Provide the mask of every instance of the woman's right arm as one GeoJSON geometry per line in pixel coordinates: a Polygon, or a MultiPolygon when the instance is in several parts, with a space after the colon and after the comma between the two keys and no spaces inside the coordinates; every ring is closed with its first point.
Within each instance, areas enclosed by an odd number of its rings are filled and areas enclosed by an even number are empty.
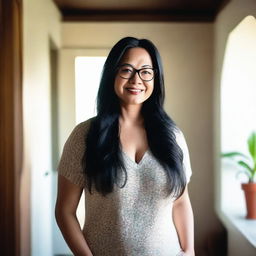
{"type": "Polygon", "coordinates": [[[84,237],[78,221],[77,219],[76,212],[78,205],[80,199],[82,194],[83,189],[76,185],[72,183],[63,176],[58,174],[58,188],[57,199],[55,209],[55,215],[57,223],[67,244],[75,256],[92,256],[92,252],[91,252],[87,243],[84,237]]]}

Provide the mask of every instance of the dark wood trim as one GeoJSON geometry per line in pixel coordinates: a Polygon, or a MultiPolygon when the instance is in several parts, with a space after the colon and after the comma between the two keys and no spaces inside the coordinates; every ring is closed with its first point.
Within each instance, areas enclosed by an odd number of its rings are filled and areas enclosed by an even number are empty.
{"type": "MultiPolygon", "coordinates": [[[[156,4],[151,5],[146,3],[142,4],[142,2],[138,5],[131,3],[126,3],[126,8],[116,2],[115,6],[112,1],[111,8],[106,1],[99,0],[96,9],[90,0],[86,3],[82,1],[64,0],[53,0],[61,12],[63,17],[63,21],[116,21],[139,22],[160,22],[164,21],[171,22],[171,21],[178,22],[213,22],[219,12],[231,0],[207,0],[203,1],[199,0],[191,2],[192,1],[165,0],[167,1],[161,0],[158,8],[155,8],[156,4]]],[[[156,3],[159,0],[155,0],[156,3]]]]}
{"type": "Polygon", "coordinates": [[[215,13],[215,17],[217,17],[218,13],[220,12],[229,4],[230,0],[224,0],[220,1],[220,2],[216,9],[215,13]]]}
{"type": "Polygon", "coordinates": [[[22,0],[0,0],[0,106],[0,134],[1,138],[0,149],[0,170],[1,174],[0,183],[0,239],[1,243],[0,250],[0,255],[16,256],[20,255],[20,180],[22,168],[22,79],[22,0]]]}
{"type": "Polygon", "coordinates": [[[61,10],[63,17],[63,21],[113,21],[142,22],[149,21],[156,22],[167,21],[190,22],[210,22],[214,21],[216,13],[213,9],[177,10],[165,10],[161,9],[157,10],[128,10],[130,9],[122,10],[91,10],[63,8],[61,10]]]}

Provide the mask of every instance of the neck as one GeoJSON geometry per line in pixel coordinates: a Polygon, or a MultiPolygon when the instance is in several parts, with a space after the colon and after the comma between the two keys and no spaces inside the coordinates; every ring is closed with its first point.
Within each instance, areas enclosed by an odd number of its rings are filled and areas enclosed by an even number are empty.
{"type": "Polygon", "coordinates": [[[121,114],[119,119],[121,123],[129,125],[130,123],[131,125],[138,124],[142,124],[143,120],[143,118],[141,114],[141,109],[142,105],[141,104],[139,105],[135,104],[137,105],[121,105],[121,114]]]}

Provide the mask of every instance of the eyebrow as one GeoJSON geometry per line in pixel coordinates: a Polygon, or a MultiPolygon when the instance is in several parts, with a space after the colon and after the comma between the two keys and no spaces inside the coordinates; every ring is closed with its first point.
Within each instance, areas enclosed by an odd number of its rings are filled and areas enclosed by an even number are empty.
{"type": "MultiPolygon", "coordinates": [[[[135,68],[130,64],[128,63],[124,63],[120,65],[122,66],[126,66],[127,65],[133,67],[131,68],[135,68]]],[[[153,66],[146,64],[141,66],[142,68],[147,67],[153,68],[151,67],[153,66]]]]}

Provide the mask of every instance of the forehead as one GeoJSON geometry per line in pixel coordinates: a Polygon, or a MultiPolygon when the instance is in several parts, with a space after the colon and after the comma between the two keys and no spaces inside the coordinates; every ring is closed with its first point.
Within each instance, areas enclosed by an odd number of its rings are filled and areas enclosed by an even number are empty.
{"type": "Polygon", "coordinates": [[[152,61],[150,56],[148,52],[143,48],[136,47],[138,48],[132,48],[127,50],[123,56],[120,64],[124,64],[125,63],[130,64],[135,66],[139,66],[148,65],[152,66],[152,61]]]}

